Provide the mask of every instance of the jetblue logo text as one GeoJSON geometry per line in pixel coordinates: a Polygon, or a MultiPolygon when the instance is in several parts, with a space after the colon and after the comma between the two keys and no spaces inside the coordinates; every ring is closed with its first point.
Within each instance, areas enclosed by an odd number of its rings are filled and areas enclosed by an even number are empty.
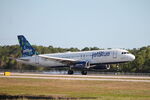
{"type": "Polygon", "coordinates": [[[97,52],[92,54],[92,58],[97,57],[106,56],[110,56],[110,52],[97,52]]]}

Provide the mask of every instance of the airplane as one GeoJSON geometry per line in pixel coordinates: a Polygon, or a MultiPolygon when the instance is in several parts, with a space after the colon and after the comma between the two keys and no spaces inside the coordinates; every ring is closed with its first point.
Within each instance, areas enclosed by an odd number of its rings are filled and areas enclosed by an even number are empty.
{"type": "Polygon", "coordinates": [[[135,58],[135,56],[127,51],[128,50],[118,49],[98,50],[89,51],[71,52],[58,53],[46,54],[38,54],[38,53],[31,45],[26,38],[22,35],[18,35],[18,39],[21,49],[22,57],[16,59],[18,63],[19,62],[35,66],[53,67],[67,67],[69,68],[68,73],[70,75],[74,74],[74,73],[73,69],[76,68],[81,69],[81,73],[82,75],[86,75],[88,69],[92,69],[96,68],[101,69],[108,69],[110,68],[110,64],[116,64],[128,62],[133,61],[135,58]]]}

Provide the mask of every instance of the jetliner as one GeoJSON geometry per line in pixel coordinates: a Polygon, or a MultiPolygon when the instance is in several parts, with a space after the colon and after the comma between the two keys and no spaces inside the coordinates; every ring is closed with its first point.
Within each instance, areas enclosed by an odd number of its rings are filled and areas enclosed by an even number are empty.
{"type": "Polygon", "coordinates": [[[100,50],[87,51],[75,52],[56,53],[50,54],[38,54],[38,53],[31,45],[26,39],[23,35],[18,35],[18,38],[21,49],[22,57],[21,57],[15,60],[22,63],[31,65],[36,66],[54,67],[68,67],[68,74],[70,74],[70,75],[74,73],[73,69],[77,68],[80,69],[81,69],[81,74],[86,76],[88,68],[89,69],[108,69],[110,68],[110,64],[116,64],[123,63],[127,62],[132,61],[135,59],[135,56],[127,51],[127,50],[118,49],[100,50]]]}

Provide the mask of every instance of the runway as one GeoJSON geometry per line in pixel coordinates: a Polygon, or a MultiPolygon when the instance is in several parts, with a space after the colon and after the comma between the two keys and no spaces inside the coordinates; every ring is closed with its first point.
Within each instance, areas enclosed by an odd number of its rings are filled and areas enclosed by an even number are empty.
{"type": "Polygon", "coordinates": [[[150,77],[136,76],[112,76],[96,75],[56,75],[42,74],[38,74],[22,73],[12,73],[11,76],[3,76],[3,73],[0,73],[0,78],[25,78],[40,79],[46,79],[61,80],[78,80],[83,81],[81,80],[88,81],[113,81],[128,82],[150,82],[150,77]]]}

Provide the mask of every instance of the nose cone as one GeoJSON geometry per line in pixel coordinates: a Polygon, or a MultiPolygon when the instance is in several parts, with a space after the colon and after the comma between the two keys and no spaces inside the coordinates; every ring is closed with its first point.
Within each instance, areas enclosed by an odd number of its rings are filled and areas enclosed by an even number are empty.
{"type": "Polygon", "coordinates": [[[130,62],[131,61],[135,60],[135,57],[132,53],[129,58],[130,62]]]}

